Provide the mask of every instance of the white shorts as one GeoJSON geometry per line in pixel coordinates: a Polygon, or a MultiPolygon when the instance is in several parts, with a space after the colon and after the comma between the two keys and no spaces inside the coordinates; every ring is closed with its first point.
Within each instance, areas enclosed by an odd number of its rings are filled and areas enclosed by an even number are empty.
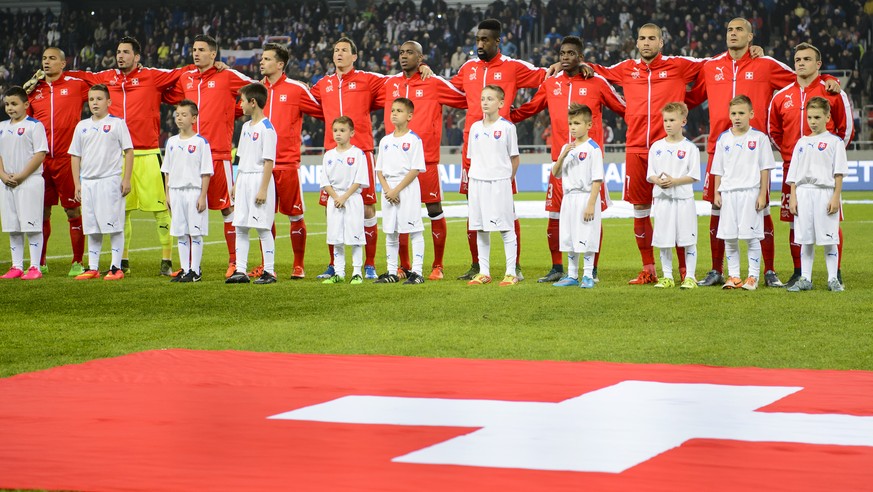
{"type": "Polygon", "coordinates": [[[590,221],[584,221],[584,212],[590,198],[590,192],[564,194],[562,199],[559,226],[560,248],[562,252],[590,253],[599,251],[599,244],[601,228],[601,209],[599,199],[594,207],[594,219],[590,221]]]}
{"type": "Polygon", "coordinates": [[[347,200],[341,209],[336,207],[333,198],[329,197],[326,207],[327,215],[327,244],[334,245],[342,244],[351,245],[366,245],[366,239],[364,225],[364,210],[363,197],[361,193],[354,193],[347,200]]]}
{"type": "Polygon", "coordinates": [[[804,187],[796,187],[797,213],[794,219],[794,243],[801,244],[834,245],[839,244],[839,230],[840,212],[828,215],[827,208],[834,191],[833,188],[804,187]]]}
{"type": "Polygon", "coordinates": [[[263,174],[259,172],[252,173],[239,173],[235,186],[234,207],[235,205],[233,227],[243,227],[269,230],[273,227],[276,205],[275,185],[271,174],[270,181],[267,187],[266,203],[259,205],[255,205],[255,199],[259,190],[263,174]]]}
{"type": "Polygon", "coordinates": [[[468,186],[468,206],[469,230],[484,231],[505,231],[514,230],[515,216],[512,189],[512,179],[489,181],[483,181],[471,177],[468,186]]]}
{"type": "Polygon", "coordinates": [[[652,246],[659,248],[671,248],[675,246],[683,247],[697,244],[697,218],[695,200],[691,198],[686,199],[654,198],[652,209],[652,215],[654,222],[652,241],[652,246]]]}
{"type": "Polygon", "coordinates": [[[196,207],[201,191],[199,188],[188,187],[184,188],[169,188],[169,194],[170,204],[172,213],[170,234],[175,237],[188,236],[204,236],[208,235],[208,207],[202,212],[198,212],[196,207]]]}
{"type": "Polygon", "coordinates": [[[39,174],[32,174],[14,188],[9,188],[4,185],[0,185],[0,220],[3,232],[16,232],[29,233],[42,232],[45,185],[44,178],[39,174]]]}
{"type": "Polygon", "coordinates": [[[722,201],[717,237],[721,239],[740,239],[744,240],[764,238],[763,225],[763,212],[754,210],[759,193],[759,188],[741,190],[727,191],[721,193],[722,201]]]}
{"type": "Polygon", "coordinates": [[[126,200],[121,193],[121,185],[122,179],[121,175],[102,178],[81,180],[81,201],[83,233],[87,235],[94,234],[106,234],[124,232],[126,200]]]}
{"type": "MultiPolygon", "coordinates": [[[[383,233],[406,233],[423,231],[424,227],[421,215],[421,197],[420,186],[416,178],[409,185],[402,190],[399,195],[400,203],[395,205],[388,202],[383,191],[382,200],[382,217],[383,233]]],[[[389,185],[393,187],[400,183],[401,179],[388,180],[389,185]]]]}

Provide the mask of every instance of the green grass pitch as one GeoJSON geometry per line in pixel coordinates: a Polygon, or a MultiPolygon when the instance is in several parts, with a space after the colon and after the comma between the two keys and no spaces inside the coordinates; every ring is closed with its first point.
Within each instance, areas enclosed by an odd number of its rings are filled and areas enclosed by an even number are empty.
{"type": "MultiPolygon", "coordinates": [[[[841,294],[827,292],[822,250],[816,250],[813,292],[793,294],[766,288],[751,292],[703,288],[692,291],[658,291],[649,286],[625,285],[638,272],[640,263],[629,219],[605,220],[599,284],[592,290],[555,288],[535,281],[551,267],[545,236],[546,219],[522,220],[522,263],[527,280],[513,288],[471,287],[453,279],[470,266],[463,219],[449,219],[445,280],[417,286],[389,285],[322,285],[314,279],[327,263],[323,212],[314,193],[307,193],[308,238],[305,280],[293,282],[289,279],[292,257],[286,218],[278,214],[277,252],[279,284],[264,286],[223,284],[227,255],[218,213],[214,212],[204,260],[204,280],[198,284],[173,284],[157,275],[160,257],[154,223],[148,214],[136,213],[131,258],[132,274],[121,282],[77,282],[66,277],[69,261],[69,235],[63,210],[54,208],[48,277],[36,282],[0,281],[0,296],[4,309],[0,327],[0,376],[140,351],[160,348],[223,349],[280,352],[517,359],[594,360],[621,362],[873,370],[873,233],[873,206],[864,204],[845,205],[843,274],[847,290],[841,294]]],[[[791,272],[785,225],[777,222],[777,270],[785,280],[791,272]]],[[[698,277],[709,270],[708,217],[700,217],[698,277]]],[[[492,263],[499,272],[504,259],[498,234],[492,240],[492,263]]],[[[7,235],[0,235],[0,268],[9,268],[7,235]]],[[[871,200],[873,192],[846,192],[844,200],[871,200]]],[[[385,268],[384,241],[381,236],[376,268],[385,268]]],[[[431,235],[427,234],[426,275],[432,259],[431,235]]],[[[518,200],[542,200],[541,193],[522,193],[518,200]]],[[[256,263],[257,243],[254,239],[250,264],[256,263]]]]}

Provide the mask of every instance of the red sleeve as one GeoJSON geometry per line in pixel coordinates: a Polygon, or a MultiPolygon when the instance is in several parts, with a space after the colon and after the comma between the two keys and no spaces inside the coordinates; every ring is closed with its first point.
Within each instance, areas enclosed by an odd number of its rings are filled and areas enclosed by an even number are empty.
{"type": "Polygon", "coordinates": [[[177,81],[176,84],[163,91],[162,96],[162,102],[166,104],[173,105],[179,104],[185,97],[184,92],[182,88],[181,81],[177,81]]]}
{"type": "Polygon", "coordinates": [[[627,60],[608,67],[596,64],[588,64],[588,66],[598,74],[605,78],[609,83],[622,86],[623,81],[622,77],[623,73],[623,64],[632,60],[627,60]]]}
{"type": "Polygon", "coordinates": [[[449,82],[457,89],[463,91],[464,87],[463,86],[463,79],[465,71],[464,72],[465,63],[459,70],[459,72],[452,77],[449,82]]]}
{"type": "Polygon", "coordinates": [[[510,111],[510,121],[513,123],[517,123],[537,114],[547,107],[547,99],[546,90],[542,82],[537,91],[530,100],[518,108],[510,111]]]}
{"type": "Polygon", "coordinates": [[[159,90],[164,91],[171,88],[177,84],[182,73],[194,67],[194,65],[189,65],[189,66],[177,68],[172,70],[156,69],[152,69],[155,85],[159,90]]]}
{"type": "Polygon", "coordinates": [[[686,83],[694,83],[697,79],[702,70],[704,63],[710,59],[708,58],[700,58],[678,57],[682,65],[682,73],[685,79],[686,83]]]}
{"type": "Polygon", "coordinates": [[[527,62],[519,60],[513,60],[515,67],[517,87],[528,88],[536,88],[540,86],[544,80],[547,72],[545,68],[538,68],[527,62]]]}
{"type": "Polygon", "coordinates": [[[609,83],[605,80],[598,79],[594,78],[603,84],[600,91],[601,97],[601,102],[607,106],[612,111],[622,117],[624,117],[626,110],[626,102],[609,83]]]}
{"type": "Polygon", "coordinates": [[[852,118],[852,112],[851,103],[845,92],[841,91],[839,95],[834,96],[832,99],[831,115],[834,125],[834,134],[841,138],[846,146],[850,143],[854,135],[854,122],[852,118]]]}
{"type": "Polygon", "coordinates": [[[796,81],[796,74],[790,69],[774,60],[775,61],[771,62],[772,67],[767,76],[769,80],[771,89],[775,91],[779,90],[796,81]]]}
{"type": "Polygon", "coordinates": [[[771,100],[768,112],[768,129],[771,140],[778,150],[782,151],[782,144],[783,130],[782,117],[777,103],[780,98],[777,96],[771,100]]]}
{"type": "Polygon", "coordinates": [[[86,71],[74,70],[64,71],[64,75],[68,75],[82,80],[90,86],[99,84],[104,83],[104,75],[109,71],[103,71],[96,73],[86,71]]]}
{"type": "Polygon", "coordinates": [[[703,69],[699,73],[694,85],[690,90],[686,92],[685,99],[685,103],[688,107],[688,109],[692,109],[700,105],[707,100],[707,93],[703,69]]]}
{"type": "Polygon", "coordinates": [[[463,109],[467,109],[467,102],[465,93],[455,88],[451,84],[451,83],[440,77],[434,77],[438,82],[434,84],[437,88],[437,96],[440,104],[447,105],[454,108],[463,109]]]}
{"type": "Polygon", "coordinates": [[[242,73],[232,69],[226,69],[222,72],[228,73],[227,79],[228,83],[228,88],[234,96],[232,97],[237,97],[240,89],[249,84],[255,82],[243,74],[242,73]]]}
{"type": "Polygon", "coordinates": [[[302,86],[300,90],[302,93],[299,98],[299,107],[302,112],[318,119],[324,120],[323,110],[321,106],[310,91],[302,86]]]}
{"type": "Polygon", "coordinates": [[[370,111],[376,111],[374,110],[384,109],[386,98],[384,89],[387,77],[382,77],[375,74],[370,74],[370,81],[369,83],[371,95],[371,102],[370,111]]]}

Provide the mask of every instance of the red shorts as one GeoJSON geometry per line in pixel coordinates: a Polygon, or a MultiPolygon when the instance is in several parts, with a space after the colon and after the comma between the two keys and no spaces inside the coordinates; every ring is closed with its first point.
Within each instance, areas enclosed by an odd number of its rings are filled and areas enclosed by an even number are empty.
{"type": "Polygon", "coordinates": [[[560,212],[563,195],[562,180],[550,173],[549,176],[545,205],[545,210],[548,212],[553,212],[558,213],[560,212]]]}
{"type": "Polygon", "coordinates": [[[305,210],[302,192],[302,186],[299,177],[299,169],[289,168],[284,168],[279,170],[274,169],[273,174],[276,192],[276,210],[284,215],[293,216],[299,216],[303,215],[305,210]]]}
{"type": "Polygon", "coordinates": [[[703,193],[702,198],[706,201],[712,203],[714,198],[715,186],[715,176],[710,174],[711,169],[713,160],[713,155],[709,155],[703,185],[703,193]]]}
{"type": "Polygon", "coordinates": [[[213,169],[214,173],[209,182],[209,186],[207,192],[207,201],[209,210],[223,210],[232,206],[233,202],[230,196],[230,191],[233,186],[233,175],[230,160],[213,160],[213,169]]]}
{"type": "Polygon", "coordinates": [[[794,215],[790,213],[789,202],[791,194],[791,186],[785,182],[789,170],[790,162],[785,162],[783,165],[782,193],[780,211],[780,220],[784,222],[794,222],[794,215]]]}
{"type": "Polygon", "coordinates": [[[419,173],[418,178],[420,187],[422,203],[438,203],[442,201],[442,191],[438,164],[427,164],[424,172],[419,173]]]}
{"type": "Polygon", "coordinates": [[[459,193],[464,195],[468,195],[468,187],[469,181],[468,174],[470,166],[470,161],[467,157],[468,139],[469,132],[465,130],[464,135],[462,149],[462,169],[460,178],[459,193]]]}
{"type": "Polygon", "coordinates": [[[43,164],[43,178],[45,183],[44,202],[44,207],[49,208],[60,203],[63,208],[75,208],[80,207],[80,202],[75,200],[75,187],[72,175],[70,155],[62,157],[45,157],[43,164]]]}
{"type": "MultiPolygon", "coordinates": [[[[367,159],[369,187],[362,190],[363,203],[366,205],[375,205],[377,201],[377,197],[375,185],[374,162],[374,158],[373,151],[365,151],[364,153],[367,159]]],[[[320,193],[319,201],[319,205],[326,207],[328,199],[328,194],[322,189],[320,193]]]]}
{"type": "Polygon", "coordinates": [[[625,176],[623,195],[624,200],[634,205],[651,205],[653,201],[652,193],[654,184],[648,182],[646,174],[647,172],[648,153],[626,153],[625,176]]]}

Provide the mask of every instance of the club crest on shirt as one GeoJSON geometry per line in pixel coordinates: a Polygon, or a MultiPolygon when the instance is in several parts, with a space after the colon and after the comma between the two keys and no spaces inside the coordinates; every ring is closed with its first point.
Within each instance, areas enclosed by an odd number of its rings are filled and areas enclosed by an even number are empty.
{"type": "Polygon", "coordinates": [[[188,145],[188,152],[193,154],[196,150],[196,145],[188,145]]]}
{"type": "Polygon", "coordinates": [[[419,98],[423,97],[423,91],[422,89],[418,89],[415,91],[415,95],[418,99],[419,98]]]}
{"type": "Polygon", "coordinates": [[[355,90],[356,88],[356,84],[355,82],[351,82],[350,84],[349,82],[349,89],[351,90],[355,90]]]}
{"type": "Polygon", "coordinates": [[[404,151],[408,151],[411,147],[410,143],[406,142],[405,141],[402,145],[402,150],[404,151]]]}
{"type": "Polygon", "coordinates": [[[60,95],[68,95],[68,89],[64,88],[63,87],[60,91],[60,95]]]}
{"type": "Polygon", "coordinates": [[[683,150],[679,150],[678,149],[677,154],[678,159],[684,159],[685,155],[686,157],[686,152],[683,150]]]}
{"type": "Polygon", "coordinates": [[[259,133],[255,132],[253,133],[252,134],[252,141],[257,141],[259,137],[259,133]]]}
{"type": "Polygon", "coordinates": [[[819,142],[817,147],[819,151],[824,151],[827,147],[827,143],[825,142],[819,142]]]}
{"type": "Polygon", "coordinates": [[[667,78],[668,74],[668,73],[666,70],[664,71],[659,72],[659,78],[663,78],[661,79],[667,78]]]}
{"type": "Polygon", "coordinates": [[[207,88],[214,88],[215,86],[215,81],[208,81],[207,86],[207,88]]]}
{"type": "Polygon", "coordinates": [[[753,80],[754,75],[753,72],[746,72],[745,75],[745,79],[748,80],[753,80]]]}
{"type": "Polygon", "coordinates": [[[582,161],[586,159],[588,153],[583,151],[581,152],[579,152],[578,157],[580,161],[582,161]]]}
{"type": "Polygon", "coordinates": [[[23,128],[18,128],[17,131],[17,133],[19,136],[24,135],[25,131],[25,129],[23,128]]]}
{"type": "Polygon", "coordinates": [[[755,150],[757,145],[757,142],[755,141],[748,141],[747,144],[749,150],[755,150]]]}
{"type": "Polygon", "coordinates": [[[587,94],[587,88],[580,88],[578,92],[578,95],[582,96],[586,96],[587,94]]]}
{"type": "Polygon", "coordinates": [[[501,72],[497,72],[493,74],[494,80],[502,80],[502,74],[501,72]]]}
{"type": "Polygon", "coordinates": [[[286,102],[287,100],[287,95],[285,94],[281,94],[279,97],[279,101],[282,102],[286,102]]]}
{"type": "Polygon", "coordinates": [[[104,125],[103,126],[103,132],[105,133],[109,133],[107,132],[111,131],[111,125],[107,124],[106,124],[104,125]]]}
{"type": "Polygon", "coordinates": [[[139,80],[138,78],[134,78],[132,79],[131,80],[131,84],[134,85],[139,85],[139,80]]]}
{"type": "Polygon", "coordinates": [[[347,165],[351,166],[355,164],[355,157],[347,157],[346,161],[347,165]]]}
{"type": "Polygon", "coordinates": [[[495,139],[499,139],[502,135],[502,131],[497,130],[493,132],[493,136],[495,139]]]}

